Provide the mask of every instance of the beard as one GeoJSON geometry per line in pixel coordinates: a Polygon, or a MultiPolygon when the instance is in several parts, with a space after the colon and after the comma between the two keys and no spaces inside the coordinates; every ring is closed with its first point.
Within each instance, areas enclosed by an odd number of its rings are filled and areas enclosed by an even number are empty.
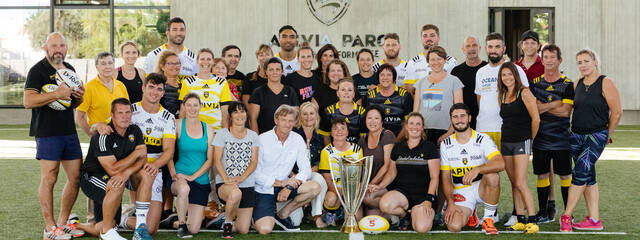
{"type": "Polygon", "coordinates": [[[56,64],[60,64],[64,61],[65,57],[62,53],[57,52],[50,55],[46,57],[53,63],[56,64]]]}
{"type": "Polygon", "coordinates": [[[469,128],[469,124],[468,123],[466,124],[462,127],[458,127],[457,125],[453,125],[453,127],[456,132],[463,132],[467,130],[469,128]]]}
{"type": "Polygon", "coordinates": [[[385,51],[385,55],[390,59],[394,59],[398,57],[399,53],[399,50],[398,52],[395,52],[395,54],[391,53],[387,54],[385,51]]]}
{"type": "Polygon", "coordinates": [[[171,43],[175,45],[182,45],[184,40],[184,38],[182,37],[174,37],[170,39],[171,43]]]}
{"type": "Polygon", "coordinates": [[[494,64],[499,63],[502,59],[504,57],[500,56],[495,56],[489,55],[488,58],[490,62],[494,64]]]}

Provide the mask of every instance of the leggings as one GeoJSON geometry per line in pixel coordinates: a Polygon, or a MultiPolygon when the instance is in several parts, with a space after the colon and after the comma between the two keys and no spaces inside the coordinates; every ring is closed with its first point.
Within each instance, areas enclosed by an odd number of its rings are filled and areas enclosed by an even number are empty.
{"type": "Polygon", "coordinates": [[[589,186],[596,184],[596,175],[595,164],[603,151],[608,141],[608,129],[606,129],[601,131],[588,134],[582,134],[572,133],[570,140],[571,155],[574,162],[574,168],[572,172],[572,184],[580,186],[586,184],[589,186]]]}

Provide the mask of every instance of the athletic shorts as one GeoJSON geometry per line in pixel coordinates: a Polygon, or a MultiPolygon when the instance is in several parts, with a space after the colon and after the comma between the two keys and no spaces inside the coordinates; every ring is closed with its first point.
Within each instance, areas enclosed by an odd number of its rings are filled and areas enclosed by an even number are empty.
{"type": "Polygon", "coordinates": [[[36,159],[41,160],[69,160],[82,159],[82,151],[77,134],[70,134],[72,135],[61,136],[39,137],[35,137],[36,145],[36,159]]]}
{"type": "Polygon", "coordinates": [[[437,143],[438,139],[447,132],[447,130],[437,129],[426,129],[424,130],[427,136],[427,140],[432,142],[434,144],[439,148],[439,146],[437,143]]]}
{"type": "MultiPolygon", "coordinates": [[[[256,192],[255,199],[255,204],[253,212],[253,220],[256,221],[264,217],[274,217],[276,213],[276,208],[277,196],[279,192],[284,188],[281,187],[274,187],[274,194],[264,194],[256,192]]],[[[289,195],[287,199],[291,200],[297,196],[297,189],[294,189],[289,195]]]]}
{"type": "Polygon", "coordinates": [[[519,142],[504,142],[504,140],[501,144],[501,154],[504,156],[511,156],[520,155],[524,154],[529,155],[531,154],[531,149],[532,143],[531,139],[527,139],[527,140],[519,142]]]}
{"type": "Polygon", "coordinates": [[[476,181],[471,185],[467,187],[459,189],[455,189],[453,192],[454,203],[459,206],[462,206],[473,210],[477,204],[483,204],[484,202],[480,197],[479,193],[479,189],[480,181],[476,181]]]}
{"type": "Polygon", "coordinates": [[[500,149],[501,151],[501,132],[482,132],[487,135],[493,140],[496,145],[499,151],[500,149]]]}
{"type": "Polygon", "coordinates": [[[550,167],[552,159],[553,161],[554,173],[561,176],[566,175],[570,175],[572,168],[570,150],[542,150],[533,148],[533,158],[532,162],[533,166],[533,171],[535,175],[545,174],[550,172],[550,167]]]}
{"type": "MultiPolygon", "coordinates": [[[[207,206],[208,202],[209,195],[211,191],[211,185],[209,184],[200,184],[194,181],[191,182],[187,181],[188,185],[190,189],[188,198],[189,200],[189,204],[194,204],[203,206],[207,206]]],[[[171,186],[173,184],[173,180],[170,178],[163,184],[171,186]]]]}
{"type": "MultiPolygon", "coordinates": [[[[255,205],[256,198],[256,194],[254,190],[254,187],[247,187],[243,188],[239,188],[241,192],[242,195],[240,203],[238,208],[253,208],[255,205]]],[[[218,192],[220,188],[223,184],[221,183],[220,184],[216,184],[216,188],[218,192]]],[[[226,203],[223,199],[219,197],[219,199],[222,204],[226,203]]],[[[218,195],[219,196],[219,192],[218,195]]]]}
{"type": "Polygon", "coordinates": [[[163,182],[163,173],[162,171],[158,171],[158,173],[155,178],[152,186],[151,199],[151,201],[162,202],[163,200],[162,194],[163,182]]]}
{"type": "Polygon", "coordinates": [[[396,191],[402,194],[407,199],[409,204],[408,209],[410,209],[415,206],[418,205],[427,200],[426,196],[426,192],[423,190],[419,192],[411,191],[398,187],[393,187],[389,190],[392,191],[396,191]]]}
{"type": "MultiPolygon", "coordinates": [[[[93,207],[93,211],[95,218],[95,222],[101,222],[103,219],[102,205],[106,192],[105,193],[106,184],[109,179],[109,175],[97,176],[93,176],[86,173],[81,173],[79,185],[83,193],[90,199],[94,201],[93,207]]],[[[119,207],[114,217],[116,224],[120,222],[121,208],[119,207]]]]}

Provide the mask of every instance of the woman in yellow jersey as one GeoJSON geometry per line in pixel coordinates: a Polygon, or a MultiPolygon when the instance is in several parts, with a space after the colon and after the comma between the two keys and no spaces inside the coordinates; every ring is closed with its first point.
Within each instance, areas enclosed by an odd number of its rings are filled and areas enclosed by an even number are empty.
{"type": "Polygon", "coordinates": [[[189,77],[186,75],[180,75],[181,64],[180,59],[178,55],[170,51],[164,51],[158,59],[158,63],[154,72],[162,74],[168,79],[165,85],[165,91],[164,95],[161,99],[160,104],[170,112],[176,117],[178,117],[181,102],[178,98],[181,85],[184,78],[189,77]]]}
{"type": "Polygon", "coordinates": [[[337,195],[338,191],[341,191],[340,174],[339,169],[333,168],[332,167],[337,160],[334,158],[343,157],[350,157],[355,159],[359,159],[363,157],[362,149],[358,144],[346,141],[349,134],[347,122],[342,118],[336,118],[331,125],[331,131],[332,143],[324,148],[321,153],[319,167],[319,171],[323,176],[326,182],[328,189],[324,199],[324,206],[326,211],[323,217],[324,222],[334,227],[336,224],[337,211],[341,205],[337,195]],[[337,178],[335,186],[331,176],[332,173],[337,178]]]}
{"type": "Polygon", "coordinates": [[[187,94],[191,92],[196,93],[200,98],[203,104],[200,114],[199,119],[204,122],[212,126],[216,130],[227,126],[227,108],[226,103],[232,100],[228,84],[226,80],[213,75],[212,72],[215,61],[211,50],[204,48],[199,51],[197,57],[197,61],[199,68],[199,72],[195,75],[184,79],[178,99],[182,99],[187,94]]]}

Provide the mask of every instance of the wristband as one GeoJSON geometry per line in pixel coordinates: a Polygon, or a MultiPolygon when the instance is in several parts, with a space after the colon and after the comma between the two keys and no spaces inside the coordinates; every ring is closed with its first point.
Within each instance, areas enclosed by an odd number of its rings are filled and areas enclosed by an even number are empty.
{"type": "Polygon", "coordinates": [[[286,185],[285,188],[292,191],[296,189],[294,188],[290,185],[286,185]]]}
{"type": "Polygon", "coordinates": [[[435,206],[436,202],[437,199],[435,195],[427,193],[426,196],[426,200],[432,203],[432,206],[435,206]]]}

